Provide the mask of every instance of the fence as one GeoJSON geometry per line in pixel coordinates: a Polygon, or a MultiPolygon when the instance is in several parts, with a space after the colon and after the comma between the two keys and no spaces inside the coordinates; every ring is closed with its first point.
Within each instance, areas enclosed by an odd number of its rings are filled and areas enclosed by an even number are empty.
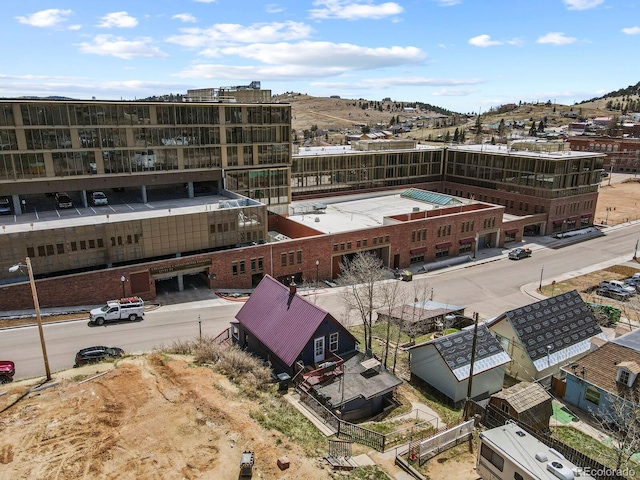
{"type": "Polygon", "coordinates": [[[474,420],[463,421],[461,418],[459,421],[453,424],[444,426],[435,431],[430,437],[411,442],[409,449],[409,457],[412,461],[417,459],[421,465],[434,456],[456,444],[461,440],[467,440],[472,433],[474,426],[474,420]]]}
{"type": "MultiPolygon", "coordinates": [[[[430,438],[452,427],[445,425],[438,430],[427,420],[416,425],[385,434],[380,433],[352,423],[342,420],[335,415],[310,394],[298,388],[300,396],[300,402],[313,411],[316,417],[333,430],[338,438],[352,441],[375,449],[383,452],[405,443],[418,442],[426,438],[430,438]]],[[[454,426],[460,425],[458,421],[454,426]]]]}
{"type": "Polygon", "coordinates": [[[508,421],[514,422],[525,431],[549,447],[554,449],[561,453],[568,461],[591,472],[603,472],[598,475],[593,475],[599,480],[625,480],[625,477],[615,474],[614,470],[598,462],[587,455],[552,437],[550,433],[543,433],[535,430],[511,417],[492,405],[487,405],[484,417],[483,424],[488,428],[495,428],[503,425],[508,421]]]}

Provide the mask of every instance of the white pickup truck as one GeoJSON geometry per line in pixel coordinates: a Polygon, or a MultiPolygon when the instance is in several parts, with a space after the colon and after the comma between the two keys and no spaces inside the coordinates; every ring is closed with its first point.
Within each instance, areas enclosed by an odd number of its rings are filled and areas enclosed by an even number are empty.
{"type": "Polygon", "coordinates": [[[90,311],[90,323],[100,325],[110,321],[117,321],[126,319],[133,321],[144,316],[144,301],[139,297],[129,297],[108,301],[106,305],[102,307],[94,309],[90,311]]]}

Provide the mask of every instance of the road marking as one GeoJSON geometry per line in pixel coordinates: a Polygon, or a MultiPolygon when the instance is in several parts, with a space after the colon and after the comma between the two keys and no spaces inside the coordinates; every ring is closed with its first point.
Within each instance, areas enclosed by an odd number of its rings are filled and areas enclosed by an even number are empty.
{"type": "Polygon", "coordinates": [[[151,205],[147,203],[144,204],[144,205],[151,209],[152,209],[156,208],[151,205]]]}

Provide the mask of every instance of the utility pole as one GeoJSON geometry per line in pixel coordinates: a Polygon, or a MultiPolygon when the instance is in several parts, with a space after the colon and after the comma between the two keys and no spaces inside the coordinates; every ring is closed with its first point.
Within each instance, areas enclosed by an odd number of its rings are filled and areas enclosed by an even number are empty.
{"type": "Polygon", "coordinates": [[[469,419],[470,415],[471,407],[471,401],[473,378],[474,367],[476,348],[477,339],[478,321],[478,313],[474,312],[473,316],[474,326],[471,355],[469,375],[467,393],[465,405],[464,417],[465,421],[469,419]]]}

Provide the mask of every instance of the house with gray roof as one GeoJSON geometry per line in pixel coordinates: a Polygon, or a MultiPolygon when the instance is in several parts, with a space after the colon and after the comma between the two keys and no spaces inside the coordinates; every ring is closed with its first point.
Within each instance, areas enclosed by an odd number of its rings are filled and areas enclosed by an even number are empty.
{"type": "Polygon", "coordinates": [[[236,321],[232,325],[232,337],[234,343],[262,358],[270,364],[275,374],[286,373],[292,377],[306,366],[321,364],[345,353],[356,351],[357,340],[344,326],[329,313],[296,293],[295,285],[286,286],[269,275],[265,275],[247,301],[236,315],[236,321]]]}
{"type": "MultiPolygon", "coordinates": [[[[411,375],[418,378],[443,395],[455,406],[461,405],[466,399],[471,368],[471,355],[473,343],[474,329],[473,327],[409,347],[411,375]]],[[[485,323],[480,323],[477,328],[476,349],[474,358],[471,397],[475,399],[483,399],[502,389],[506,364],[511,360],[500,344],[491,334],[485,323]]]]}
{"type": "Polygon", "coordinates": [[[592,338],[606,339],[591,310],[582,299],[577,291],[573,290],[538,302],[503,313],[490,322],[489,329],[512,359],[506,367],[506,374],[518,380],[530,381],[542,379],[558,373],[561,367],[585,355],[590,351],[592,338]]]}

